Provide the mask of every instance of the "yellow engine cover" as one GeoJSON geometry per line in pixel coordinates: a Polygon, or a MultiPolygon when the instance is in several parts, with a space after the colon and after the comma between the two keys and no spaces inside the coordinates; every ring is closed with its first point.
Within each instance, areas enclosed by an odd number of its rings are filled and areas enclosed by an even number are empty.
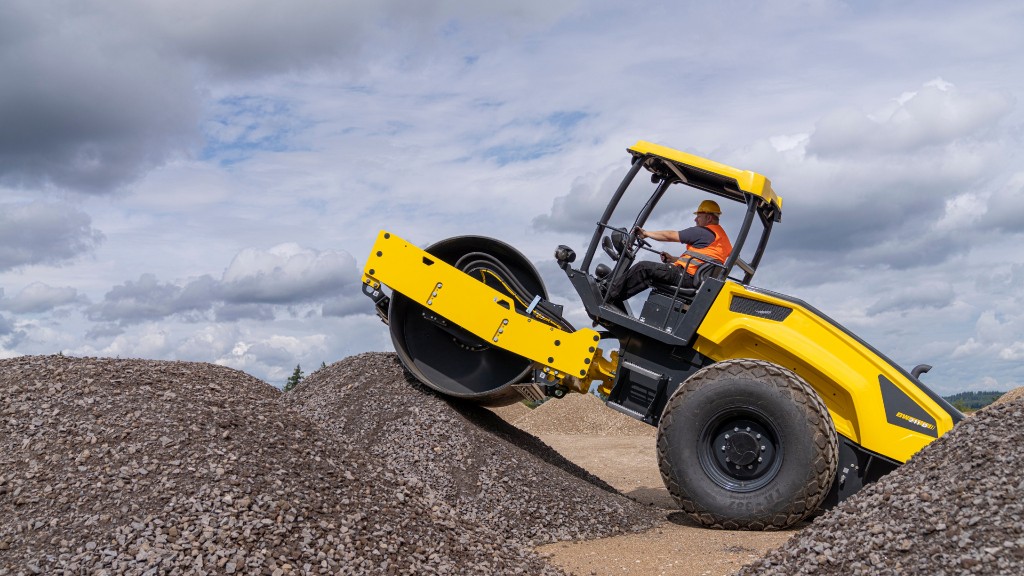
{"type": "Polygon", "coordinates": [[[842,327],[798,300],[751,288],[728,281],[698,329],[694,349],[716,361],[734,358],[763,359],[793,370],[812,386],[823,399],[830,412],[837,431],[869,450],[903,463],[920,449],[952,428],[954,424],[952,417],[930,394],[915,383],[908,374],[842,327]]]}

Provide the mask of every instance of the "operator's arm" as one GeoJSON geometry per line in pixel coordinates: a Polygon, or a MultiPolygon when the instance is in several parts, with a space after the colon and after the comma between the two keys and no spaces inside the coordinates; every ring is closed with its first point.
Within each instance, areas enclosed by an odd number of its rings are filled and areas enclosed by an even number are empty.
{"type": "Polygon", "coordinates": [[[693,246],[697,248],[703,248],[709,245],[714,241],[715,237],[714,233],[704,227],[694,226],[681,231],[673,230],[669,230],[651,231],[640,228],[637,232],[641,238],[648,238],[659,241],[668,242],[666,241],[678,242],[693,246]]]}
{"type": "Polygon", "coordinates": [[[659,241],[666,241],[679,242],[679,231],[671,230],[649,231],[641,228],[637,230],[641,238],[648,238],[659,241]]]}
{"type": "Polygon", "coordinates": [[[698,226],[694,226],[680,231],[677,234],[678,241],[694,248],[703,248],[709,246],[715,239],[715,234],[710,230],[706,228],[698,226]]]}

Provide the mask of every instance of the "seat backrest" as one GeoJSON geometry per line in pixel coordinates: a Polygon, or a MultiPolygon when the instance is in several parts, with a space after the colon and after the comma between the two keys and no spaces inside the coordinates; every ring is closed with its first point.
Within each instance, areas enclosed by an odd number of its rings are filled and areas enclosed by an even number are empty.
{"type": "MultiPolygon", "coordinates": [[[[678,285],[656,282],[652,287],[652,291],[672,297],[674,296],[679,297],[687,301],[691,301],[696,294],[701,284],[720,266],[710,263],[702,263],[698,268],[693,278],[694,287],[686,287],[678,285]]],[[[684,281],[687,277],[685,274],[680,276],[680,281],[684,281]]]]}

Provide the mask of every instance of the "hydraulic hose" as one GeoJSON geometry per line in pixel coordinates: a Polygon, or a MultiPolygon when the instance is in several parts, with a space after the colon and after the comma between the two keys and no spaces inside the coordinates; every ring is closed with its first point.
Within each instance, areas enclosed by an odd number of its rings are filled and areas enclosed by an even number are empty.
{"type": "MultiPolygon", "coordinates": [[[[472,252],[463,256],[456,262],[454,266],[473,276],[480,273],[480,280],[486,282],[486,275],[490,275],[505,288],[508,293],[518,302],[525,313],[534,297],[516,277],[501,261],[489,254],[482,252],[472,252]]],[[[575,331],[574,327],[562,317],[547,301],[542,299],[532,311],[532,316],[539,320],[570,332],[575,331]]]]}

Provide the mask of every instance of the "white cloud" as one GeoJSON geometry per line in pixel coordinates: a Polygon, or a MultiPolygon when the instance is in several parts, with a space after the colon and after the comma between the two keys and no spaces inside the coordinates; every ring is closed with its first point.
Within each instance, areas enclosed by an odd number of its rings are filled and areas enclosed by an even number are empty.
{"type": "Polygon", "coordinates": [[[0,308],[17,313],[39,313],[48,311],[60,306],[79,303],[83,301],[79,296],[76,289],[71,287],[53,287],[37,281],[23,288],[15,297],[8,299],[2,297],[4,292],[0,288],[0,308]]]}
{"type": "Polygon", "coordinates": [[[943,310],[948,308],[953,304],[955,297],[954,290],[950,284],[944,283],[942,284],[916,284],[912,286],[889,290],[883,286],[879,287],[880,298],[873,304],[866,309],[866,314],[870,316],[890,312],[900,314],[905,314],[909,311],[917,309],[928,309],[943,310]]]}
{"type": "Polygon", "coordinates": [[[221,280],[222,292],[227,300],[234,302],[288,303],[326,297],[359,282],[355,261],[350,254],[338,251],[319,252],[290,243],[278,245],[268,250],[247,249],[238,254],[225,271],[221,280]]]}
{"type": "Polygon", "coordinates": [[[968,230],[970,226],[982,218],[987,211],[986,203],[977,193],[967,192],[946,200],[944,214],[936,223],[935,228],[942,233],[954,233],[968,230]]]}
{"type": "Polygon", "coordinates": [[[50,202],[8,203],[0,203],[0,271],[35,264],[60,265],[93,251],[103,240],[103,234],[92,227],[89,215],[74,206],[64,203],[50,202]]]}
{"type": "Polygon", "coordinates": [[[887,153],[903,154],[915,152],[923,148],[939,148],[963,138],[985,133],[996,128],[997,123],[1011,111],[1015,103],[1013,97],[1006,93],[994,92],[962,93],[951,84],[940,81],[927,82],[916,92],[898,97],[891,109],[880,113],[866,114],[856,109],[849,108],[834,111],[818,121],[814,134],[808,146],[808,152],[825,157],[887,153]]]}
{"type": "Polygon", "coordinates": [[[972,337],[967,339],[964,343],[956,347],[953,352],[953,358],[969,358],[973,357],[984,348],[983,345],[972,337]]]}
{"type": "Polygon", "coordinates": [[[804,134],[786,135],[774,136],[769,139],[770,144],[777,152],[784,153],[792,151],[798,155],[799,159],[803,159],[806,151],[806,146],[810,139],[810,134],[802,133],[804,134]]]}
{"type": "Polygon", "coordinates": [[[1013,175],[1006,184],[1000,187],[992,193],[988,201],[988,208],[981,223],[999,230],[1018,234],[1024,232],[1024,172],[1018,172],[1013,175]]]}
{"type": "Polygon", "coordinates": [[[117,336],[105,346],[97,348],[87,345],[68,351],[72,354],[96,355],[108,357],[131,358],[168,359],[169,332],[165,329],[155,324],[148,324],[130,333],[125,333],[117,336]]]}
{"type": "MultiPolygon", "coordinates": [[[[286,307],[317,302],[336,302],[340,292],[357,292],[356,286],[360,281],[354,259],[348,254],[340,251],[319,251],[290,243],[276,246],[268,250],[249,248],[242,250],[229,264],[219,280],[207,275],[182,281],[161,282],[153,273],[143,273],[137,281],[128,281],[111,289],[101,301],[89,307],[87,313],[91,320],[99,322],[116,322],[123,325],[154,320],[172,316],[188,322],[218,321],[229,322],[247,319],[270,321],[275,318],[275,307],[286,307]]],[[[334,307],[335,315],[340,311],[334,307]]]]}
{"type": "Polygon", "coordinates": [[[281,387],[296,365],[302,366],[304,373],[308,374],[320,366],[323,358],[329,354],[328,338],[322,334],[314,334],[303,336],[274,334],[260,339],[236,342],[229,353],[221,354],[216,363],[252,373],[265,374],[267,381],[281,387]]]}
{"type": "Polygon", "coordinates": [[[1019,361],[1024,360],[1024,341],[1016,341],[998,351],[998,357],[1003,360],[1012,361],[1019,361]]]}
{"type": "Polygon", "coordinates": [[[198,359],[212,362],[230,354],[235,346],[240,333],[237,325],[227,324],[219,324],[215,325],[207,325],[199,327],[193,332],[174,344],[175,357],[198,359]]]}
{"type": "MultiPolygon", "coordinates": [[[[1022,330],[1019,292],[1024,222],[1020,103],[1024,82],[1006,71],[1020,68],[1024,39],[1019,7],[1009,0],[981,4],[792,2],[740,7],[735,4],[646,3],[641,11],[621,3],[313,2],[299,11],[268,0],[128,3],[13,0],[0,17],[0,283],[10,304],[32,283],[74,290],[76,301],[46,310],[71,293],[27,293],[0,318],[0,355],[60,350],[232,362],[280,385],[298,362],[308,368],[365,350],[390,349],[387,329],[359,293],[359,268],[378,230],[388,229],[422,246],[455,235],[491,235],[513,245],[535,262],[569,316],[585,326],[576,296],[550,254],[559,243],[581,250],[627,165],[626,147],[643,138],[765,173],[787,201],[757,281],[766,287],[805,297],[899,361],[936,366],[927,378],[939,389],[1024,381],[1018,362],[1000,359],[1001,350],[1012,356],[1022,330]]],[[[683,196],[658,217],[665,227],[690,221],[683,196]]]]}

